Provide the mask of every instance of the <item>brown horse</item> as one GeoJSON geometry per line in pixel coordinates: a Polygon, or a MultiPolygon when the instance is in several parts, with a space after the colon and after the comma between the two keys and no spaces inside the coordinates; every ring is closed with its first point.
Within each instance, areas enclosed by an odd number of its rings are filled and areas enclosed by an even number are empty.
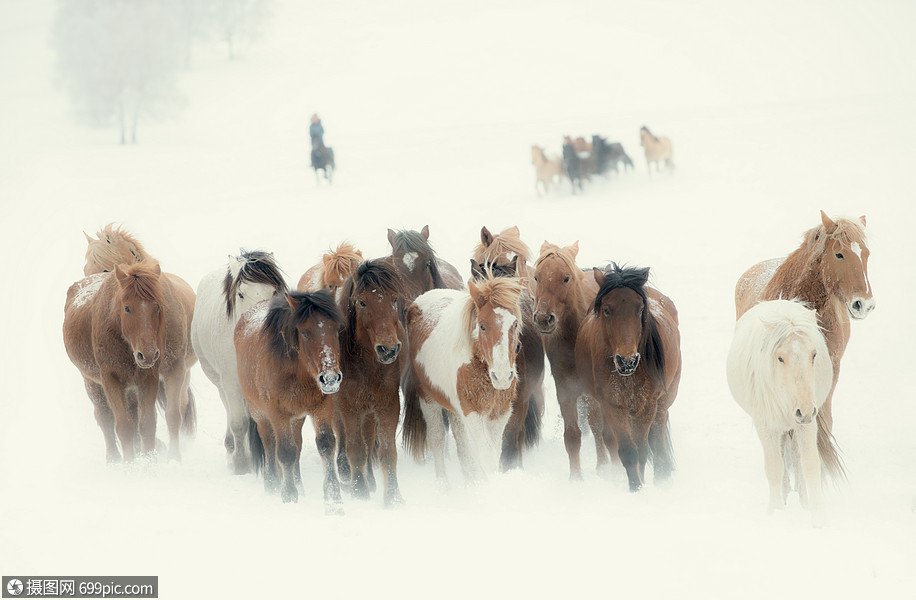
{"type": "Polygon", "coordinates": [[[522,348],[519,337],[522,319],[519,303],[523,288],[516,279],[495,278],[479,283],[469,282],[467,290],[433,290],[418,297],[407,311],[410,363],[408,369],[416,385],[404,387],[405,409],[403,432],[405,445],[415,458],[422,459],[429,444],[433,455],[437,478],[442,481],[446,480],[444,455],[446,430],[441,410],[448,410],[448,421],[455,437],[462,470],[467,480],[481,480],[498,467],[500,445],[517,390],[516,356],[522,348]]]}
{"type": "Polygon", "coordinates": [[[351,274],[351,268],[354,262],[357,264],[363,260],[363,254],[351,244],[347,242],[341,242],[335,250],[327,252],[322,256],[321,262],[309,268],[301,277],[296,288],[304,292],[312,292],[327,288],[334,296],[351,274]]]}
{"type": "Polygon", "coordinates": [[[528,246],[521,240],[519,227],[515,226],[504,229],[498,234],[494,235],[484,226],[480,232],[481,242],[473,248],[472,257],[474,261],[485,267],[496,269],[507,265],[517,256],[516,276],[520,277],[523,284],[533,290],[534,283],[532,270],[528,262],[531,256],[531,252],[528,246]]]}
{"type": "Polygon", "coordinates": [[[399,362],[402,346],[407,339],[400,317],[403,300],[403,289],[398,272],[385,258],[360,263],[342,289],[340,307],[345,317],[344,326],[340,334],[342,381],[340,391],[335,396],[335,417],[339,439],[338,468],[342,479],[350,479],[354,497],[368,499],[370,489],[375,489],[371,461],[378,441],[377,455],[381,465],[384,484],[384,504],[390,506],[403,503],[397,480],[396,431],[400,415],[399,385],[402,366],[399,362]]]}
{"type": "Polygon", "coordinates": [[[404,280],[407,299],[412,300],[427,291],[434,289],[452,289],[459,290],[464,288],[462,277],[454,266],[438,257],[429,242],[429,228],[427,224],[420,232],[409,230],[394,231],[388,228],[388,240],[392,248],[391,256],[404,280]]]}
{"type": "Polygon", "coordinates": [[[578,137],[574,139],[567,135],[564,138],[564,144],[570,144],[574,148],[576,152],[592,152],[593,148],[593,144],[589,142],[583,137],[578,137]]]}
{"type": "Polygon", "coordinates": [[[674,171],[672,143],[667,137],[655,137],[645,125],[640,130],[641,144],[644,148],[650,179],[652,175],[652,165],[655,164],[655,170],[659,172],[664,162],[664,167],[669,173],[674,171]]]}
{"type": "Polygon", "coordinates": [[[324,498],[328,512],[341,513],[340,485],[334,466],[335,435],[333,430],[334,402],[330,396],[339,390],[342,378],[339,362],[338,332],[342,319],[331,294],[324,290],[312,293],[288,292],[284,298],[261,301],[243,315],[235,328],[238,374],[252,418],[257,426],[257,435],[249,435],[250,449],[256,472],[264,465],[265,490],[273,493],[280,485],[283,502],[298,501],[299,461],[302,445],[302,429],[306,416],[311,416],[316,434],[316,444],[325,467],[324,498]]]}
{"type": "Polygon", "coordinates": [[[757,302],[782,298],[798,299],[817,311],[818,321],[823,330],[833,366],[833,383],[827,399],[817,414],[818,432],[818,449],[827,472],[841,478],[845,473],[841,459],[832,440],[832,396],[838,380],[841,360],[850,337],[850,318],[858,320],[866,318],[875,306],[867,270],[870,252],[866,244],[866,220],[864,215],[857,220],[843,219],[832,220],[821,210],[821,224],[805,233],[801,246],[784,259],[773,259],[759,263],[749,269],[739,279],[735,289],[736,317],[739,318],[757,302]]]}
{"type": "MultiPolygon", "coordinates": [[[[574,263],[579,249],[578,242],[570,246],[560,247],[545,241],[535,264],[534,277],[536,283],[533,320],[536,328],[541,333],[555,383],[558,402],[564,423],[564,440],[569,459],[571,479],[582,479],[580,462],[581,432],[578,422],[578,399],[586,393],[577,372],[575,362],[575,348],[579,329],[598,290],[594,277],[589,277],[574,263]]],[[[594,432],[599,467],[607,463],[605,444],[601,439],[602,426],[598,417],[597,407],[593,406],[588,412],[590,424],[594,432]]]]}
{"type": "Polygon", "coordinates": [[[535,177],[536,190],[540,196],[542,185],[544,193],[549,193],[551,184],[555,181],[558,183],[565,175],[565,170],[562,157],[556,156],[548,157],[540,146],[532,145],[531,149],[532,157],[532,163],[535,167],[535,177]]]}
{"type": "Polygon", "coordinates": [[[133,236],[120,228],[115,228],[114,224],[108,224],[103,229],[96,233],[97,240],[84,232],[88,245],[85,257],[84,275],[88,276],[97,273],[114,271],[115,265],[128,265],[147,260],[152,260],[143,247],[133,236]]]}
{"type": "Polygon", "coordinates": [[[96,419],[105,437],[108,462],[117,462],[122,458],[116,443],[119,439],[125,461],[132,461],[135,457],[138,434],[142,453],[149,453],[156,449],[156,399],[161,386],[164,392],[166,419],[170,436],[169,457],[180,461],[179,432],[193,433],[195,426],[194,400],[187,395],[191,369],[196,360],[190,341],[190,329],[195,300],[193,289],[177,276],[163,273],[156,261],[143,261],[125,267],[115,264],[112,272],[94,274],[75,283],[68,289],[63,327],[64,344],[69,357],[82,374],[87,392],[94,406],[96,419]]]}
{"type": "Polygon", "coordinates": [[[648,459],[652,457],[656,481],[668,480],[674,465],[669,433],[668,410],[676,398],[681,372],[680,339],[676,309],[670,299],[657,292],[651,296],[646,285],[650,269],[622,268],[613,263],[606,271],[596,268],[592,270],[599,289],[589,314],[580,329],[575,350],[577,370],[587,392],[601,407],[607,427],[615,439],[620,460],[626,470],[631,491],[639,491],[645,480],[644,468],[648,459]]]}

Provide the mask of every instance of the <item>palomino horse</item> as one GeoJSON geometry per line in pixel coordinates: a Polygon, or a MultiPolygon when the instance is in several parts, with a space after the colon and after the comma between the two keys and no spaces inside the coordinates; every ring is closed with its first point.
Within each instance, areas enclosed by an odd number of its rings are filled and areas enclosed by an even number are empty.
{"type": "Polygon", "coordinates": [[[239,379],[257,430],[248,437],[256,472],[266,463],[264,476],[265,488],[270,493],[280,487],[283,502],[298,501],[299,459],[302,446],[302,428],[306,416],[311,416],[316,434],[316,444],[325,467],[324,498],[328,512],[341,513],[340,485],[334,466],[335,435],[333,430],[334,402],[330,396],[339,390],[342,378],[339,366],[339,348],[338,331],[342,320],[333,298],[326,290],[312,293],[290,292],[283,298],[257,303],[240,318],[235,330],[235,341],[239,379]]]}
{"type": "Polygon", "coordinates": [[[398,271],[386,258],[360,263],[342,289],[340,307],[344,315],[344,326],[340,334],[342,381],[340,390],[335,396],[335,418],[339,437],[338,470],[343,480],[348,473],[354,497],[366,499],[374,486],[371,461],[378,441],[377,456],[381,466],[384,485],[384,504],[390,506],[403,503],[397,480],[396,431],[400,415],[399,387],[402,365],[399,361],[402,346],[407,339],[400,317],[403,303],[403,288],[398,271]]]}
{"type": "MultiPolygon", "coordinates": [[[[523,284],[523,290],[520,300],[522,319],[520,338],[522,348],[516,359],[517,371],[519,380],[517,397],[513,404],[512,413],[504,431],[500,464],[503,470],[522,467],[522,449],[534,447],[540,440],[542,421],[545,406],[543,393],[544,359],[543,343],[534,325],[533,318],[533,298],[523,284]]],[[[481,283],[494,277],[517,277],[516,268],[519,258],[516,253],[508,264],[491,266],[491,263],[478,263],[475,259],[471,258],[471,269],[472,277],[475,282],[481,283]]]]}
{"type": "Polygon", "coordinates": [[[312,292],[327,288],[334,296],[351,274],[351,269],[354,262],[357,264],[363,260],[363,254],[351,244],[347,242],[341,242],[335,250],[327,252],[322,256],[321,262],[309,268],[300,278],[297,287],[298,291],[312,292]]]}
{"type": "Polygon", "coordinates": [[[258,302],[278,296],[287,290],[284,278],[271,253],[256,251],[249,252],[242,250],[239,257],[230,256],[228,266],[214,270],[202,279],[197,290],[197,301],[191,327],[191,341],[203,371],[217,388],[227,414],[227,427],[224,440],[229,464],[236,474],[248,473],[251,469],[248,440],[249,428],[253,425],[238,377],[234,334],[236,323],[249,308],[258,302]]]}
{"type": "Polygon", "coordinates": [[[93,238],[84,232],[88,244],[85,258],[84,275],[88,276],[97,273],[113,271],[116,264],[124,266],[151,259],[141,244],[130,234],[119,228],[115,228],[113,224],[108,224],[103,229],[96,233],[97,239],[93,238]]]}
{"type": "Polygon", "coordinates": [[[668,410],[676,398],[681,372],[680,339],[676,309],[670,299],[657,292],[650,297],[646,284],[649,268],[622,268],[613,263],[604,271],[595,267],[593,271],[599,289],[590,312],[580,329],[576,345],[577,370],[588,393],[601,407],[607,427],[616,440],[618,455],[626,471],[631,492],[639,490],[645,481],[645,463],[652,457],[656,482],[669,479],[674,463],[669,435],[668,410]]]}
{"type": "Polygon", "coordinates": [[[463,289],[464,285],[460,274],[454,266],[438,257],[429,242],[429,228],[427,224],[420,232],[409,230],[394,231],[388,228],[388,240],[392,248],[391,256],[405,281],[407,300],[413,300],[421,294],[433,289],[463,289]]]}
{"type": "Polygon", "coordinates": [[[405,407],[403,434],[405,445],[415,458],[422,459],[428,445],[433,455],[437,479],[446,482],[444,454],[447,434],[441,410],[447,410],[463,473],[468,481],[485,479],[487,472],[498,469],[500,443],[517,391],[516,355],[521,349],[519,334],[522,317],[519,303],[523,288],[516,279],[496,278],[478,283],[469,282],[468,291],[450,290],[433,290],[418,297],[406,312],[410,359],[409,370],[416,385],[404,387],[405,407]]]}
{"type": "Polygon", "coordinates": [[[801,246],[784,259],[773,259],[759,263],[745,272],[737,282],[735,294],[736,314],[739,318],[757,302],[782,298],[798,299],[817,311],[819,325],[823,329],[833,368],[833,384],[824,404],[818,413],[818,448],[826,469],[832,476],[843,476],[844,470],[839,454],[832,451],[832,396],[838,380],[841,360],[850,336],[850,317],[859,320],[868,316],[875,306],[867,271],[869,250],[866,244],[865,216],[855,220],[841,219],[834,221],[821,211],[822,224],[806,232],[801,246]]]}
{"type": "Polygon", "coordinates": [[[536,190],[540,196],[542,186],[544,193],[549,193],[551,184],[555,181],[558,183],[565,175],[565,171],[563,161],[561,157],[548,157],[545,153],[544,149],[533,144],[531,148],[532,158],[532,163],[535,167],[536,182],[536,190]]]}
{"type": "MultiPolygon", "coordinates": [[[[564,440],[569,459],[571,479],[582,479],[580,461],[581,431],[578,421],[578,400],[585,392],[577,372],[575,362],[575,348],[579,329],[598,290],[594,277],[589,277],[574,263],[579,249],[578,242],[563,248],[545,241],[541,248],[534,270],[535,289],[533,321],[542,338],[556,388],[557,397],[564,425],[564,440]]],[[[595,433],[595,440],[599,467],[608,462],[604,441],[600,439],[603,428],[597,406],[592,406],[588,412],[590,424],[595,433]]]]}
{"type": "Polygon", "coordinates": [[[654,164],[657,172],[661,169],[663,163],[666,170],[670,172],[674,170],[672,146],[670,139],[666,137],[655,137],[645,125],[640,130],[641,146],[645,147],[644,148],[650,179],[652,175],[652,165],[654,164]]]}
{"type": "Polygon", "coordinates": [[[833,381],[833,369],[824,337],[817,323],[817,313],[797,301],[773,300],[758,303],[738,319],[727,362],[727,378],[732,394],[737,402],[752,418],[764,450],[764,466],[770,489],[769,511],[783,508],[789,490],[787,473],[795,470],[798,491],[813,511],[815,524],[822,522],[821,460],[818,453],[816,414],[827,398],[833,381]],[[796,455],[799,465],[794,464],[796,455]]]}
{"type": "Polygon", "coordinates": [[[115,264],[113,272],[94,274],[75,283],[68,289],[63,327],[64,344],[70,359],[82,374],[87,392],[94,406],[96,419],[105,437],[108,462],[121,460],[115,434],[126,462],[135,458],[138,433],[142,453],[149,453],[156,449],[156,415],[155,406],[161,379],[166,401],[166,419],[170,436],[169,458],[180,460],[179,431],[193,433],[195,426],[195,406],[188,394],[190,369],[197,360],[188,339],[195,299],[193,290],[180,277],[162,272],[156,261],[144,261],[123,267],[115,264]]]}

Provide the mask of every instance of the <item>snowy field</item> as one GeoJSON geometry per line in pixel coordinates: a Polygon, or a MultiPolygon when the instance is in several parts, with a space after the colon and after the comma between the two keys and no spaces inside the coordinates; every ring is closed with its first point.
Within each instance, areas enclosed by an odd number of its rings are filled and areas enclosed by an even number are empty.
{"type": "Polygon", "coordinates": [[[232,62],[221,48],[201,48],[181,82],[188,106],[169,122],[141,121],[137,146],[119,146],[115,132],[78,126],[56,81],[49,31],[57,4],[43,0],[0,0],[0,204],[7,261],[0,311],[4,315],[0,415],[0,575],[159,575],[160,598],[314,597],[347,598],[641,597],[656,598],[916,598],[916,402],[912,402],[914,265],[911,239],[914,216],[916,7],[906,2],[525,2],[496,2],[451,9],[424,2],[277,4],[266,37],[232,62]],[[584,482],[571,484],[552,382],[548,382],[545,441],[525,457],[525,471],[493,476],[483,486],[465,487],[452,450],[450,491],[437,487],[432,467],[401,456],[399,475],[406,506],[384,511],[379,494],[362,504],[345,497],[345,517],[323,515],[320,461],[313,443],[305,443],[302,460],[305,494],[292,506],[264,493],[260,479],[228,473],[222,442],[226,417],[215,389],[196,366],[191,380],[198,402],[200,431],[183,446],[184,462],[106,466],[103,440],[77,370],[63,351],[61,328],[66,289],[83,274],[84,236],[113,221],[135,234],[162,265],[194,286],[241,246],[274,251],[291,284],[330,247],[347,238],[372,257],[387,254],[386,228],[430,229],[433,246],[464,273],[483,224],[495,232],[515,224],[535,254],[544,240],[566,245],[579,239],[583,266],[613,260],[652,268],[652,282],[676,302],[681,319],[683,378],[670,418],[678,467],[672,485],[629,494],[621,472],[608,481],[595,475],[593,441],[583,439],[584,482]],[[835,432],[847,462],[849,481],[827,489],[828,526],[816,530],[793,495],[786,510],[769,517],[761,448],[749,420],[729,395],[723,370],[734,321],[733,283],[751,263],[791,252],[824,209],[831,216],[867,216],[876,311],[854,325],[834,400],[835,432]],[[535,195],[529,147],[536,142],[558,153],[563,134],[619,139],[637,164],[635,172],[589,184],[584,194],[535,195]],[[308,165],[308,116],[319,111],[340,165],[334,186],[317,185],[308,165]],[[638,128],[644,124],[673,141],[676,172],[650,181],[639,145],[638,128]]]}

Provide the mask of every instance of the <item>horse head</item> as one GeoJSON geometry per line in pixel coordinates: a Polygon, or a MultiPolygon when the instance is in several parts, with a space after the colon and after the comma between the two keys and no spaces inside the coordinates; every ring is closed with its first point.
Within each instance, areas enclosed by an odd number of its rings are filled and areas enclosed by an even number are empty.
{"type": "Polygon", "coordinates": [[[347,327],[349,331],[344,335],[345,343],[351,346],[347,350],[352,353],[356,342],[360,341],[362,346],[372,348],[379,363],[386,365],[393,363],[398,359],[405,333],[400,318],[400,308],[403,301],[404,293],[398,272],[386,261],[377,259],[353,265],[351,278],[344,289],[344,295],[347,299],[347,327]]]}
{"type": "Polygon", "coordinates": [[[258,251],[247,251],[241,248],[239,256],[230,256],[226,276],[223,282],[224,297],[226,301],[227,318],[242,314],[260,301],[274,298],[286,290],[286,285],[282,272],[273,257],[273,253],[258,251]]]}
{"type": "Polygon", "coordinates": [[[287,319],[292,333],[296,338],[295,342],[287,341],[296,351],[300,365],[310,379],[314,379],[323,394],[333,394],[339,390],[342,379],[342,374],[339,363],[340,349],[338,335],[341,318],[333,298],[329,292],[322,290],[314,293],[288,292],[286,298],[289,308],[287,319]]]}
{"type": "Polygon", "coordinates": [[[553,334],[568,308],[579,300],[578,280],[582,274],[574,262],[579,250],[578,241],[572,245],[562,248],[545,241],[541,248],[540,256],[535,264],[534,279],[537,285],[534,294],[534,322],[541,334],[553,334]]]}
{"type": "Polygon", "coordinates": [[[136,365],[142,369],[152,368],[158,361],[165,346],[165,317],[162,307],[164,303],[163,289],[160,281],[161,269],[159,264],[143,262],[128,266],[115,265],[114,272],[118,286],[117,301],[122,336],[129,346],[136,365]]]}
{"type": "Polygon", "coordinates": [[[865,216],[860,217],[858,221],[845,219],[833,221],[821,210],[822,228],[813,229],[813,238],[811,243],[817,246],[816,253],[821,255],[821,276],[823,284],[829,293],[836,294],[843,302],[850,316],[854,319],[865,319],[876,306],[868,276],[867,268],[870,252],[866,244],[865,233],[865,216]]]}
{"type": "Polygon", "coordinates": [[[474,354],[486,366],[491,384],[497,390],[508,390],[517,380],[516,358],[521,349],[520,330],[522,322],[519,302],[522,290],[521,284],[515,279],[497,278],[483,281],[476,284],[472,281],[467,282],[471,298],[468,321],[474,354]]]}
{"type": "Polygon", "coordinates": [[[645,346],[648,314],[648,303],[644,288],[648,278],[649,268],[620,268],[615,263],[606,271],[596,268],[592,269],[599,288],[593,307],[594,313],[600,321],[617,373],[623,376],[629,376],[636,372],[641,357],[640,349],[645,346]]]}

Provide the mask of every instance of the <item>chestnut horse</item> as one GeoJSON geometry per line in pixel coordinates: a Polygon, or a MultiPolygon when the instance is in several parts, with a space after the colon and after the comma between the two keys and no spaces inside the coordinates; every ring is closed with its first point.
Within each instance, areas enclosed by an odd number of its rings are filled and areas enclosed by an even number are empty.
{"type": "Polygon", "coordinates": [[[521,240],[519,227],[515,226],[504,229],[498,234],[494,235],[484,226],[481,230],[480,236],[481,242],[473,248],[472,257],[481,266],[496,269],[507,265],[517,256],[516,276],[520,277],[523,285],[529,287],[532,291],[534,285],[532,267],[528,264],[531,257],[531,252],[528,246],[521,240]]]}
{"type": "MultiPolygon", "coordinates": [[[[581,432],[578,421],[578,400],[585,392],[575,366],[575,348],[579,329],[598,290],[594,277],[589,277],[574,263],[579,249],[578,242],[563,248],[545,241],[541,248],[539,257],[535,263],[534,276],[535,284],[533,321],[542,338],[556,388],[557,399],[564,424],[564,441],[569,460],[571,479],[582,479],[580,462],[581,432]]],[[[605,465],[608,461],[604,441],[600,438],[603,428],[597,406],[592,406],[588,412],[590,425],[594,433],[599,466],[605,465]]]]}
{"type": "Polygon", "coordinates": [[[548,157],[540,146],[532,145],[531,149],[532,157],[532,163],[535,167],[535,177],[536,190],[540,196],[542,185],[544,193],[549,193],[551,184],[555,181],[558,183],[565,175],[565,171],[563,161],[561,157],[548,157]]]}
{"type": "Polygon", "coordinates": [[[429,242],[429,228],[427,224],[420,232],[409,230],[396,231],[388,229],[388,241],[392,248],[392,257],[405,282],[405,292],[408,300],[413,300],[421,294],[433,289],[463,289],[464,285],[460,274],[454,266],[438,257],[429,242]]]}
{"type": "Polygon", "coordinates": [[[341,242],[335,250],[327,252],[322,256],[321,262],[309,268],[300,278],[297,287],[298,291],[311,292],[326,289],[336,296],[338,290],[351,275],[351,268],[354,261],[358,264],[363,258],[362,252],[347,242],[341,242]]]}
{"type": "Polygon", "coordinates": [[[821,461],[817,448],[817,431],[816,414],[829,394],[833,378],[833,370],[825,340],[817,322],[817,313],[798,301],[772,300],[758,303],[738,319],[727,362],[727,380],[734,399],[752,418],[764,451],[764,466],[770,490],[769,511],[784,508],[788,491],[788,473],[795,471],[796,485],[803,502],[810,506],[815,525],[823,524],[822,503],[821,461]]]}
{"type": "Polygon", "coordinates": [[[97,273],[113,271],[115,265],[128,265],[147,260],[152,260],[143,247],[132,235],[119,228],[115,228],[113,224],[108,224],[103,229],[96,233],[97,239],[93,238],[84,232],[88,245],[85,257],[84,275],[88,276],[97,273]]]}
{"type": "Polygon", "coordinates": [[[238,377],[236,352],[234,342],[235,327],[242,314],[259,301],[276,297],[287,290],[284,278],[271,253],[260,251],[242,251],[239,257],[230,256],[228,266],[214,270],[202,279],[197,290],[197,301],[191,327],[191,342],[205,375],[217,388],[227,414],[227,425],[224,441],[230,466],[236,474],[248,473],[251,469],[248,440],[249,430],[253,425],[238,377]]]}
{"type": "Polygon", "coordinates": [[[342,378],[339,366],[339,348],[338,331],[342,320],[331,293],[322,290],[314,293],[290,292],[283,298],[259,302],[243,315],[234,330],[239,379],[257,430],[248,437],[256,473],[263,465],[265,489],[272,493],[280,486],[283,502],[298,501],[299,461],[302,445],[302,429],[306,416],[311,416],[316,434],[316,444],[325,468],[323,490],[327,511],[333,513],[342,513],[340,487],[334,466],[335,435],[333,430],[334,402],[330,396],[339,390],[342,378]]]}
{"type": "Polygon", "coordinates": [[[782,298],[798,299],[817,311],[819,325],[823,329],[833,368],[833,384],[825,402],[817,416],[818,428],[818,449],[827,472],[836,477],[843,477],[846,472],[832,439],[832,396],[838,380],[841,360],[850,337],[850,318],[858,320],[865,319],[876,306],[868,276],[867,267],[870,252],[866,244],[865,217],[854,220],[840,218],[834,221],[821,211],[821,224],[805,233],[801,246],[785,258],[764,261],[748,269],[738,280],[735,292],[736,314],[739,318],[757,302],[782,298]]]}
{"type": "Polygon", "coordinates": [[[662,169],[662,162],[666,171],[673,172],[674,168],[673,159],[673,153],[671,141],[666,137],[655,137],[645,125],[640,130],[641,146],[644,146],[646,160],[650,178],[652,177],[652,166],[654,163],[656,172],[662,169]]]}
{"type": "Polygon", "coordinates": [[[670,299],[659,293],[649,296],[647,286],[649,268],[622,268],[612,263],[607,270],[593,269],[594,277],[599,289],[588,316],[580,328],[575,350],[577,370],[587,392],[600,405],[607,427],[615,439],[619,458],[626,471],[631,492],[639,490],[645,481],[645,463],[652,457],[656,483],[668,479],[674,466],[669,434],[668,411],[676,397],[681,373],[680,339],[676,309],[670,299]]]}
{"type": "Polygon", "coordinates": [[[477,283],[468,282],[468,291],[450,290],[433,290],[418,297],[407,311],[407,331],[409,343],[409,369],[415,384],[404,388],[405,406],[403,436],[406,448],[418,460],[423,458],[428,445],[433,454],[437,479],[446,482],[444,454],[447,434],[441,410],[448,410],[449,422],[456,441],[459,460],[466,479],[470,481],[485,479],[488,472],[498,469],[499,448],[517,390],[516,356],[521,349],[520,332],[522,317],[519,303],[523,288],[516,279],[496,278],[477,283]]]}
{"type": "Polygon", "coordinates": [[[350,479],[354,497],[366,499],[374,485],[371,461],[378,441],[377,456],[381,465],[384,488],[384,504],[390,506],[403,503],[397,480],[397,461],[396,432],[400,414],[399,384],[402,366],[399,361],[401,350],[407,339],[400,317],[404,291],[398,272],[388,259],[376,259],[359,264],[342,289],[340,307],[345,319],[340,335],[342,382],[339,392],[335,396],[335,419],[339,438],[338,469],[343,480],[350,479]]]}
{"type": "Polygon", "coordinates": [[[121,461],[118,440],[126,462],[135,459],[138,434],[142,453],[152,453],[156,448],[156,399],[161,386],[164,390],[166,419],[170,436],[168,457],[180,461],[179,430],[193,434],[195,427],[195,410],[193,400],[188,394],[190,369],[196,361],[190,342],[189,334],[195,299],[193,290],[180,277],[162,272],[158,262],[147,260],[127,266],[114,265],[113,271],[94,274],[75,283],[68,289],[63,326],[64,343],[68,355],[83,377],[87,393],[94,406],[96,420],[104,435],[108,462],[121,461]]]}

